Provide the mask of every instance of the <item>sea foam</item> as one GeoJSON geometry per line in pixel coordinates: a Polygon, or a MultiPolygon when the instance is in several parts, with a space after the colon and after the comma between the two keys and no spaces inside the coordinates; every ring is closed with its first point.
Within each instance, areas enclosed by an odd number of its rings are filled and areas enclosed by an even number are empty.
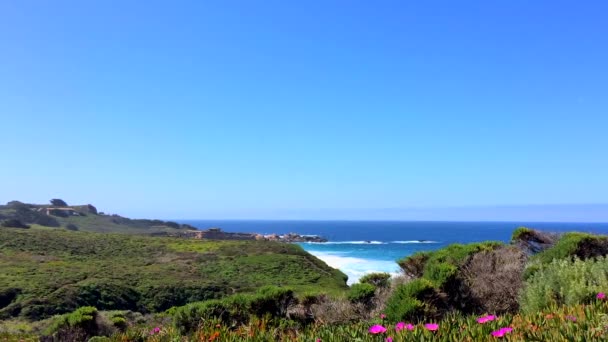
{"type": "Polygon", "coordinates": [[[330,252],[308,251],[313,255],[322,260],[330,266],[339,269],[348,276],[347,284],[350,285],[359,281],[360,278],[366,274],[380,272],[385,272],[394,275],[398,274],[399,268],[397,264],[393,261],[357,258],[357,257],[344,256],[345,253],[337,252],[330,252]]]}

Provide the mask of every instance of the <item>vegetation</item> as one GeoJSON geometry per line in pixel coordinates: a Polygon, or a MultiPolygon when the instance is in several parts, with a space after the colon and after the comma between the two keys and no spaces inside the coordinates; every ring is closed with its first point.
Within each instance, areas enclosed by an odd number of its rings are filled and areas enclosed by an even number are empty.
{"type": "Polygon", "coordinates": [[[608,258],[602,256],[595,259],[581,260],[576,257],[572,259],[556,259],[542,267],[527,280],[521,301],[523,310],[527,312],[541,311],[556,305],[573,305],[593,302],[599,292],[608,290],[608,258]]]}
{"type": "Polygon", "coordinates": [[[374,285],[367,283],[359,283],[352,285],[348,293],[348,299],[352,302],[365,304],[370,303],[373,298],[375,294],[376,287],[374,285]]]}
{"type": "Polygon", "coordinates": [[[464,245],[456,244],[437,251],[417,253],[399,261],[405,275],[396,278],[380,273],[367,275],[347,290],[344,275],[330,268],[295,245],[255,241],[199,241],[175,238],[77,232],[34,226],[28,230],[7,228],[0,230],[0,311],[6,319],[0,326],[0,340],[35,341],[41,334],[43,341],[82,340],[97,341],[388,341],[491,341],[498,339],[521,341],[601,341],[608,339],[608,265],[606,237],[579,233],[570,233],[559,236],[522,228],[516,231],[510,244],[492,242],[464,245]],[[44,318],[57,313],[63,314],[41,321],[26,323],[26,319],[44,318]],[[48,280],[51,269],[55,278],[48,280]]]}
{"type": "Polygon", "coordinates": [[[69,206],[62,200],[53,198],[50,205],[28,204],[13,200],[5,205],[0,205],[0,227],[10,227],[17,228],[14,223],[19,222],[24,226],[34,225],[57,228],[62,227],[71,230],[78,230],[92,232],[117,233],[144,234],[154,234],[173,233],[185,229],[197,229],[191,226],[168,221],[140,219],[136,220],[114,215],[100,215],[92,204],[69,206]],[[55,207],[73,209],[73,213],[55,207]],[[7,221],[11,223],[2,223],[7,221]]]}
{"type": "Polygon", "coordinates": [[[0,227],[9,228],[16,228],[29,229],[30,227],[31,226],[27,225],[16,219],[8,219],[1,222],[0,223],[0,227]]]}
{"type": "Polygon", "coordinates": [[[361,283],[365,283],[370,284],[376,287],[380,287],[383,288],[388,287],[390,283],[390,279],[391,275],[388,273],[372,273],[365,275],[358,281],[361,283]]]}
{"type": "Polygon", "coordinates": [[[220,298],[233,293],[252,293],[265,285],[288,286],[299,292],[309,292],[319,288],[335,293],[345,290],[346,276],[307,253],[297,245],[259,241],[208,241],[163,237],[152,237],[118,234],[104,234],[40,228],[24,229],[0,229],[0,318],[20,317],[35,320],[72,311],[82,306],[94,306],[100,310],[131,310],[145,313],[163,311],[172,307],[202,300],[220,298]]]}
{"type": "Polygon", "coordinates": [[[64,207],[68,206],[68,204],[64,201],[60,199],[51,199],[50,201],[51,205],[55,206],[64,207]]]}

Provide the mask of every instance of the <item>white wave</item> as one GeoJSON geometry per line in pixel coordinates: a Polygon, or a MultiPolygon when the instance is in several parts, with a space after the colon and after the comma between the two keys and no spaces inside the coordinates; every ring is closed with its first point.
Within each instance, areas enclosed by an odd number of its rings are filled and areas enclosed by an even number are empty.
{"type": "Polygon", "coordinates": [[[399,266],[394,261],[390,261],[373,259],[365,259],[361,258],[340,256],[333,252],[325,252],[309,251],[309,252],[325,262],[331,267],[339,269],[348,276],[347,284],[350,285],[357,282],[363,276],[368,273],[383,272],[389,273],[392,275],[398,274],[399,266]]]}
{"type": "Polygon", "coordinates": [[[376,245],[383,244],[387,244],[386,242],[378,241],[331,241],[327,242],[308,242],[306,243],[315,244],[372,244],[376,245]]]}
{"type": "Polygon", "coordinates": [[[391,241],[391,243],[400,244],[426,244],[435,243],[439,243],[438,241],[426,240],[406,240],[404,241],[391,241]]]}

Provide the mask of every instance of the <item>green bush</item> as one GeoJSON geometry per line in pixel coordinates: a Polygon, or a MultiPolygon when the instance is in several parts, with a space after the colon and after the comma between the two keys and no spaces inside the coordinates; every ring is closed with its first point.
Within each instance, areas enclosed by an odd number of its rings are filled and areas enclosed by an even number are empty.
{"type": "Polygon", "coordinates": [[[546,264],[551,262],[555,259],[561,259],[576,256],[580,258],[586,258],[604,255],[608,252],[608,237],[578,232],[572,232],[570,233],[563,234],[554,246],[536,255],[534,259],[541,263],[546,264]]]}
{"type": "Polygon", "coordinates": [[[459,268],[469,257],[478,252],[491,251],[503,245],[501,242],[482,242],[484,243],[460,244],[453,244],[439,250],[429,253],[427,262],[425,264],[423,272],[423,277],[433,282],[436,287],[441,287],[451,278],[455,276],[459,268]]]}
{"type": "Polygon", "coordinates": [[[390,280],[391,275],[388,273],[371,273],[362,277],[359,281],[361,283],[367,283],[375,286],[376,287],[382,287],[380,288],[388,287],[390,280]]]}
{"type": "Polygon", "coordinates": [[[268,314],[274,317],[282,317],[286,314],[288,306],[293,303],[295,303],[294,293],[292,289],[273,286],[265,286],[260,288],[255,295],[251,297],[252,303],[251,301],[252,313],[257,316],[261,317],[268,314]]]}
{"type": "Polygon", "coordinates": [[[374,285],[367,283],[357,283],[352,285],[349,291],[347,296],[350,301],[354,303],[362,303],[366,304],[370,303],[374,296],[376,288],[374,285]]]}
{"type": "Polygon", "coordinates": [[[396,290],[387,301],[385,312],[388,318],[393,321],[408,320],[412,320],[416,321],[425,318],[432,318],[437,316],[442,305],[437,308],[429,303],[439,304],[441,297],[431,281],[424,279],[416,279],[408,283],[397,286],[396,290]]]}
{"type": "Polygon", "coordinates": [[[397,262],[400,267],[404,272],[408,276],[412,278],[417,278],[422,277],[424,272],[424,268],[432,252],[417,252],[412,255],[399,260],[397,262]]]}
{"type": "Polygon", "coordinates": [[[542,310],[555,305],[573,305],[591,301],[597,293],[608,290],[608,257],[599,257],[595,259],[581,260],[577,258],[569,259],[553,260],[550,264],[542,266],[526,281],[520,302],[522,310],[526,312],[533,312],[542,310]]]}
{"type": "Polygon", "coordinates": [[[44,332],[45,335],[50,336],[55,336],[59,341],[85,339],[91,336],[96,336],[98,329],[96,322],[98,312],[95,307],[81,307],[73,312],[66,314],[54,317],[51,324],[44,332]]]}
{"type": "Polygon", "coordinates": [[[266,286],[259,289],[257,293],[253,294],[238,294],[219,300],[212,300],[190,304],[180,307],[173,308],[167,311],[173,318],[174,325],[179,331],[186,332],[195,330],[201,322],[211,319],[217,319],[229,325],[238,325],[247,323],[254,317],[260,317],[269,316],[275,318],[280,318],[285,317],[288,306],[295,301],[293,290],[286,288],[281,288],[273,286],[266,286]]]}
{"type": "Polygon", "coordinates": [[[522,226],[517,228],[516,229],[512,234],[511,240],[514,241],[524,238],[534,232],[534,230],[522,226]]]}

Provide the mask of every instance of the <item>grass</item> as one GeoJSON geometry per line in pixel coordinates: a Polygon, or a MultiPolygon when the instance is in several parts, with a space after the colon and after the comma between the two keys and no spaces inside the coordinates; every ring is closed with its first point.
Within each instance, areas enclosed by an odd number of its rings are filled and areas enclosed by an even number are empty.
{"type": "Polygon", "coordinates": [[[33,227],[29,229],[0,228],[0,300],[5,293],[5,304],[0,306],[0,318],[20,317],[38,319],[71,311],[82,306],[93,305],[102,310],[130,310],[142,312],[156,312],[191,302],[222,297],[233,293],[252,292],[265,285],[289,286],[297,292],[309,292],[321,289],[327,293],[340,294],[346,290],[345,275],[325,264],[296,245],[262,241],[205,241],[165,237],[155,237],[119,234],[102,234],[33,227]]]}

